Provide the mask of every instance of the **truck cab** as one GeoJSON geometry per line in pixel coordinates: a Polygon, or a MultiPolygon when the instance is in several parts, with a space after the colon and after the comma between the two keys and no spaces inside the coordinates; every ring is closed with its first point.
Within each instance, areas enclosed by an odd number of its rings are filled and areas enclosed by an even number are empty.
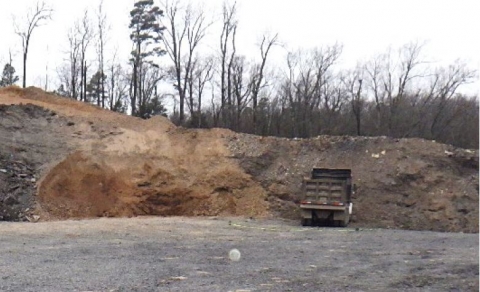
{"type": "Polygon", "coordinates": [[[300,203],[301,213],[301,222],[303,226],[309,226],[322,223],[332,225],[336,225],[342,227],[346,227],[349,223],[353,205],[351,201],[352,189],[352,178],[350,169],[339,169],[313,168],[310,178],[304,178],[302,185],[302,191],[303,197],[300,203]]]}

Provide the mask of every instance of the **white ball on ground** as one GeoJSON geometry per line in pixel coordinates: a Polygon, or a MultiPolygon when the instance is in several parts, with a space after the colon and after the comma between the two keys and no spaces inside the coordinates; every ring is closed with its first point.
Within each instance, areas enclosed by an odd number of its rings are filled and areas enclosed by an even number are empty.
{"type": "Polygon", "coordinates": [[[241,256],[241,254],[239,250],[237,249],[232,249],[231,251],[230,249],[229,256],[230,260],[235,261],[239,261],[241,256]]]}

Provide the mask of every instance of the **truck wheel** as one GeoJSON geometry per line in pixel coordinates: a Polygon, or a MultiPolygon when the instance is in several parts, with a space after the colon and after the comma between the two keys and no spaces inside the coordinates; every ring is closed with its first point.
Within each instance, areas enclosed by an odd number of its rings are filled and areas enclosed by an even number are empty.
{"type": "Polygon", "coordinates": [[[311,226],[312,224],[312,220],[310,219],[302,218],[301,221],[302,226],[311,226]]]}
{"type": "Polygon", "coordinates": [[[349,216],[346,216],[344,220],[340,220],[336,221],[339,227],[347,227],[347,226],[349,222],[349,216]]]}

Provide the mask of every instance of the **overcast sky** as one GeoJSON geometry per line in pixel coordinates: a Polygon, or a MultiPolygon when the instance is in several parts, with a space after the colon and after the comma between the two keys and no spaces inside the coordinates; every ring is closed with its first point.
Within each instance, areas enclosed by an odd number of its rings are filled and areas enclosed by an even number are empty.
{"type": "MultiPolygon", "coordinates": [[[[384,52],[388,46],[398,47],[411,41],[425,41],[424,56],[428,61],[441,65],[448,64],[459,58],[467,61],[473,69],[480,70],[480,0],[443,1],[439,0],[327,0],[238,0],[239,8],[239,27],[237,39],[240,52],[253,59],[258,53],[256,46],[261,35],[264,31],[278,32],[280,39],[289,49],[306,48],[331,44],[338,42],[344,45],[340,66],[354,67],[357,61],[364,60],[376,54],[384,52]]],[[[92,17],[100,0],[71,1],[67,0],[46,0],[54,9],[53,20],[46,25],[35,30],[31,42],[29,57],[27,79],[28,85],[43,86],[47,65],[51,80],[56,76],[56,67],[62,63],[67,51],[67,32],[77,18],[81,17],[85,8],[92,8],[92,17]]],[[[14,52],[14,65],[21,76],[21,42],[19,36],[15,35],[12,23],[12,14],[19,19],[25,16],[27,9],[35,5],[36,0],[0,0],[0,63],[2,68],[8,57],[9,47],[14,52]]],[[[127,58],[131,47],[128,33],[129,14],[134,2],[133,0],[104,0],[106,13],[111,27],[107,57],[112,55],[113,47],[118,47],[119,57],[127,58]]],[[[220,15],[222,0],[203,0],[204,6],[212,19],[219,19],[220,15]]],[[[206,47],[216,50],[218,46],[219,29],[213,26],[206,47]]],[[[480,94],[480,81],[463,88],[463,92],[480,94]]],[[[277,64],[285,61],[281,57],[285,50],[278,47],[271,61],[277,64]]],[[[58,82],[49,85],[51,90],[59,86],[58,82]]]]}

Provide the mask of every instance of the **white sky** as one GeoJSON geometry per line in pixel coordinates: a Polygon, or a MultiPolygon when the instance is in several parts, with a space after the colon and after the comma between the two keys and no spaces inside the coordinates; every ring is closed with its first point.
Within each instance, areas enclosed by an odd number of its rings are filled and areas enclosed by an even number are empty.
{"type": "MultiPolygon", "coordinates": [[[[408,42],[418,40],[427,42],[423,53],[427,60],[443,65],[450,63],[459,58],[467,61],[473,69],[480,70],[480,1],[476,0],[445,1],[439,0],[309,0],[237,0],[239,7],[239,28],[237,38],[239,52],[252,58],[258,55],[257,42],[264,31],[278,32],[281,41],[290,49],[307,48],[331,44],[338,42],[344,44],[341,65],[354,67],[357,61],[364,60],[376,54],[384,52],[388,46],[398,47],[408,42]]],[[[33,34],[29,55],[27,78],[27,85],[43,86],[47,64],[51,81],[56,76],[56,67],[60,65],[66,56],[67,46],[67,32],[77,18],[82,17],[85,7],[96,8],[100,0],[46,0],[55,10],[52,22],[35,30],[33,34]]],[[[9,47],[14,51],[14,67],[21,76],[21,39],[13,33],[12,14],[20,18],[26,14],[27,8],[35,5],[36,0],[0,0],[0,68],[7,61],[9,47]]],[[[114,46],[118,46],[119,57],[126,59],[131,48],[128,29],[129,12],[133,6],[133,0],[104,0],[108,20],[111,25],[110,40],[107,56],[112,55],[114,46]]],[[[220,18],[222,0],[204,0],[204,6],[211,18],[220,18]]],[[[219,47],[219,27],[213,26],[205,45],[215,50],[219,47]]],[[[277,47],[270,62],[283,65],[284,61],[281,57],[286,50],[277,47]]],[[[462,92],[480,94],[480,82],[464,87],[462,92]]],[[[48,89],[55,89],[59,83],[54,83],[48,89]]],[[[94,16],[93,8],[90,15],[94,16]]]]}

